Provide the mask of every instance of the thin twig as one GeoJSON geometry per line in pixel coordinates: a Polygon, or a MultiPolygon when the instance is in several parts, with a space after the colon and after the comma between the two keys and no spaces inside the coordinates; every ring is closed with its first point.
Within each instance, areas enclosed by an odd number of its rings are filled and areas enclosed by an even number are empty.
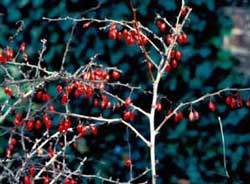
{"type": "Polygon", "coordinates": [[[226,156],[225,142],[224,138],[223,127],[220,116],[218,118],[218,123],[219,121],[221,135],[223,148],[223,162],[225,173],[228,178],[230,178],[230,176],[227,169],[226,156]]]}

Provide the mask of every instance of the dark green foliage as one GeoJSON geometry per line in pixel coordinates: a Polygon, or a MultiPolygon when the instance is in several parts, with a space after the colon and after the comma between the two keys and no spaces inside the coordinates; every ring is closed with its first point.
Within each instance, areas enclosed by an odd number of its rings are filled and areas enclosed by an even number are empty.
{"type": "MultiPolygon", "coordinates": [[[[217,103],[217,111],[213,113],[209,112],[206,101],[194,107],[199,112],[201,117],[198,122],[190,122],[184,120],[177,124],[172,121],[168,122],[157,139],[157,172],[159,176],[158,184],[175,183],[182,178],[187,178],[193,184],[212,183],[250,183],[250,175],[249,152],[250,138],[249,109],[244,108],[232,110],[225,106],[225,93],[221,96],[211,99],[217,103]],[[226,145],[228,168],[232,179],[227,179],[224,175],[221,136],[217,116],[221,116],[223,122],[226,145]]],[[[161,82],[160,90],[161,94],[166,95],[174,106],[183,101],[194,99],[202,95],[222,88],[234,86],[238,87],[242,86],[243,76],[237,72],[237,61],[233,59],[230,53],[222,49],[223,36],[229,33],[233,25],[231,20],[223,14],[223,7],[233,2],[223,0],[219,1],[211,0],[190,0],[185,3],[193,9],[190,18],[185,26],[184,31],[189,37],[189,44],[176,47],[183,52],[183,58],[178,69],[167,74],[161,82]]],[[[66,16],[81,17],[84,11],[96,5],[98,1],[85,1],[69,0],[55,1],[25,0],[19,1],[1,0],[0,5],[0,13],[4,13],[0,18],[0,46],[4,48],[7,44],[17,49],[22,40],[26,42],[30,61],[36,61],[42,46],[40,39],[44,38],[48,40],[48,48],[45,55],[45,65],[51,70],[58,70],[60,66],[65,44],[69,36],[72,22],[68,21],[57,23],[52,23],[42,20],[42,16],[53,17],[62,17],[66,16]],[[24,32],[19,34],[13,42],[8,43],[8,37],[15,33],[17,27],[15,23],[20,20],[24,20],[24,32]]],[[[79,22],[66,62],[66,70],[70,72],[87,63],[94,54],[99,53],[98,61],[106,66],[116,66],[123,71],[121,81],[130,83],[134,86],[140,86],[150,89],[150,78],[143,62],[144,58],[137,46],[128,46],[122,41],[116,41],[108,40],[107,31],[99,31],[95,24],[84,30],[79,22]]],[[[99,136],[89,136],[81,141],[79,151],[75,154],[82,157],[87,155],[89,160],[82,172],[91,174],[99,172],[102,176],[125,179],[129,179],[129,169],[124,166],[124,160],[128,155],[128,148],[126,140],[127,131],[124,126],[102,126],[99,136]]],[[[135,1],[135,5],[138,9],[138,18],[144,24],[156,31],[154,20],[156,11],[173,23],[180,6],[180,1],[169,0],[135,1]]],[[[101,6],[98,10],[88,13],[84,16],[90,17],[132,20],[132,15],[127,1],[107,1],[103,0],[101,6]]],[[[130,132],[130,139],[134,174],[138,174],[146,168],[150,167],[148,148],[130,132]]],[[[148,136],[148,123],[141,117],[137,117],[133,123],[144,135],[148,136]]],[[[82,101],[74,105],[74,112],[99,114],[99,110],[95,108],[86,110],[85,105],[82,101]]],[[[149,103],[150,95],[142,97],[135,94],[132,98],[136,105],[143,107],[149,103]]],[[[0,155],[4,154],[7,137],[0,136],[0,155]]],[[[55,84],[50,84],[48,90],[49,94],[54,95],[55,84]]],[[[165,114],[170,105],[167,100],[163,100],[165,114]]],[[[122,98],[128,97],[128,91],[119,90],[122,98]]],[[[111,117],[110,112],[104,112],[103,117],[111,117]]],[[[188,109],[183,109],[186,118],[188,116],[188,109]]],[[[249,95],[243,93],[244,100],[249,95]]],[[[68,152],[76,153],[71,148],[68,152]]],[[[72,168],[76,166],[71,162],[72,168]]],[[[156,58],[156,54],[152,53],[156,58]]]]}

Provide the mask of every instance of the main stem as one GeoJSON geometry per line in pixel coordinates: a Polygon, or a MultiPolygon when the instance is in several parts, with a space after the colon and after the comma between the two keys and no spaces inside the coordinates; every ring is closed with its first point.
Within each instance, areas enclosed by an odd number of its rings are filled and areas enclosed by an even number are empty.
{"type": "Polygon", "coordinates": [[[156,171],[155,152],[155,139],[156,135],[155,126],[155,109],[157,100],[158,86],[160,80],[160,76],[159,74],[153,84],[153,96],[151,109],[149,121],[150,125],[150,144],[151,142],[150,151],[151,168],[152,184],[156,184],[156,180],[157,176],[156,171]]]}

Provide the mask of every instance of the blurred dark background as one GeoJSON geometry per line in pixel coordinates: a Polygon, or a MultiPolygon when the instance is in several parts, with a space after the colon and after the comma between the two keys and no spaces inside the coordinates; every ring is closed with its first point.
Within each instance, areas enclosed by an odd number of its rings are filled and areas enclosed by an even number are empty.
{"type": "MultiPolygon", "coordinates": [[[[163,99],[164,113],[170,108],[169,99],[173,106],[183,101],[194,99],[204,94],[228,87],[249,87],[249,52],[250,28],[249,1],[243,0],[190,0],[185,3],[193,9],[190,18],[184,28],[185,33],[189,36],[189,44],[177,48],[183,52],[183,58],[178,69],[167,74],[160,87],[162,95],[167,95],[168,101],[163,99]]],[[[206,101],[193,107],[200,113],[200,121],[190,123],[186,118],[178,124],[170,121],[157,138],[157,172],[159,176],[159,184],[176,183],[182,178],[193,184],[210,183],[250,183],[250,116],[248,107],[238,108],[232,110],[224,104],[226,93],[212,99],[217,105],[217,111],[213,113],[209,112],[206,101]],[[221,136],[217,116],[222,117],[226,147],[228,169],[230,178],[225,177],[223,162],[221,136]]],[[[38,52],[42,46],[40,40],[46,38],[48,47],[44,59],[44,65],[50,70],[58,70],[66,42],[70,33],[72,22],[66,21],[50,23],[41,19],[45,17],[58,17],[71,16],[79,19],[82,15],[87,17],[106,18],[121,20],[131,20],[132,16],[128,1],[114,1],[103,0],[97,1],[63,0],[59,1],[23,0],[18,1],[0,0],[0,47],[4,49],[8,45],[16,50],[22,41],[27,42],[27,51],[30,61],[37,60],[38,52]],[[20,20],[24,20],[24,30],[12,42],[8,41],[9,36],[13,35],[18,27],[16,23],[20,20]],[[95,7],[99,2],[101,6],[97,10],[85,13],[90,7],[95,7]]],[[[89,136],[79,142],[79,151],[68,150],[70,154],[82,157],[87,155],[89,159],[82,173],[99,173],[104,176],[124,179],[129,178],[129,169],[124,166],[124,161],[129,155],[127,140],[129,134],[134,174],[138,174],[149,166],[149,153],[143,142],[139,140],[123,126],[104,126],[97,137],[89,136]]],[[[87,63],[90,57],[97,53],[101,54],[97,61],[107,66],[116,66],[124,71],[121,78],[121,82],[128,82],[136,86],[141,85],[150,90],[150,78],[145,73],[146,68],[143,62],[143,56],[137,46],[128,46],[121,41],[108,40],[107,31],[99,31],[95,24],[84,30],[80,22],[77,26],[69,54],[66,61],[66,70],[70,72],[74,71],[80,66],[87,63]]],[[[138,19],[157,33],[154,17],[156,12],[165,17],[173,24],[179,10],[181,1],[169,0],[146,0],[133,2],[138,11],[138,19]]],[[[144,135],[148,137],[148,123],[139,115],[133,123],[144,135]]],[[[148,104],[148,97],[135,94],[131,96],[137,105],[143,106],[148,104]]],[[[76,112],[99,113],[76,103],[71,106],[78,105],[74,110],[76,112]]],[[[6,137],[0,137],[0,155],[4,154],[6,137]]],[[[128,95],[128,91],[119,90],[119,95],[124,98],[128,95]]],[[[102,183],[98,181],[81,180],[81,183],[102,183]]],[[[4,101],[5,96],[1,88],[0,93],[0,101],[4,101]]],[[[241,94],[244,100],[248,99],[249,93],[245,92],[241,94]]],[[[104,116],[110,117],[113,112],[105,111],[104,116]]],[[[47,88],[52,95],[54,87],[47,88]]],[[[188,110],[184,108],[185,118],[188,115],[188,110]]],[[[152,53],[153,58],[157,58],[156,54],[152,53]]]]}

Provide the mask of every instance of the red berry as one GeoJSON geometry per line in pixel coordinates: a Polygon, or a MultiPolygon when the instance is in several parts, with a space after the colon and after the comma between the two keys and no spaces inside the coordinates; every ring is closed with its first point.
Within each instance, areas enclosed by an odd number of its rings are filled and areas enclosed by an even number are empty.
{"type": "Polygon", "coordinates": [[[199,113],[196,111],[190,111],[189,115],[189,119],[190,121],[194,121],[197,120],[195,121],[199,120],[199,113]]]}
{"type": "Polygon", "coordinates": [[[171,50],[170,56],[171,58],[175,58],[175,54],[176,55],[174,50],[171,50]]]}
{"type": "Polygon", "coordinates": [[[113,22],[110,26],[110,30],[116,30],[116,23],[113,22]]]}
{"type": "Polygon", "coordinates": [[[31,184],[31,180],[30,177],[26,176],[24,178],[24,184],[31,184]]]}
{"type": "Polygon", "coordinates": [[[91,125],[90,128],[90,130],[93,135],[97,135],[98,131],[96,127],[96,126],[91,125]]]}
{"type": "Polygon", "coordinates": [[[11,59],[11,57],[12,59],[14,55],[13,50],[14,49],[8,48],[6,50],[6,54],[7,58],[11,59]]]}
{"type": "Polygon", "coordinates": [[[49,184],[50,180],[51,179],[47,176],[46,176],[44,177],[43,178],[43,184],[49,184]]]}
{"type": "Polygon", "coordinates": [[[183,43],[188,43],[188,36],[185,34],[182,35],[183,43]]]}
{"type": "Polygon", "coordinates": [[[51,104],[48,108],[48,109],[50,112],[54,112],[55,111],[55,107],[52,105],[51,104]]]}
{"type": "Polygon", "coordinates": [[[20,113],[16,114],[15,119],[19,121],[21,121],[22,117],[22,115],[23,114],[20,113]]]}
{"type": "Polygon", "coordinates": [[[50,119],[49,121],[45,122],[45,125],[47,129],[50,129],[52,127],[52,123],[50,119]]]}
{"type": "Polygon", "coordinates": [[[73,179],[71,179],[71,183],[69,184],[77,184],[77,181],[73,179]]]}
{"type": "Polygon", "coordinates": [[[115,30],[110,30],[108,35],[110,39],[114,39],[112,40],[116,39],[117,33],[117,31],[115,30]]]}
{"type": "Polygon", "coordinates": [[[236,99],[234,98],[232,98],[231,101],[230,106],[232,109],[236,107],[237,103],[236,99]]]}
{"type": "Polygon", "coordinates": [[[246,102],[246,106],[249,107],[250,107],[250,102],[249,98],[246,102]]]}
{"type": "Polygon", "coordinates": [[[152,64],[149,62],[147,62],[147,67],[150,72],[152,69],[152,64]]]}
{"type": "Polygon", "coordinates": [[[9,158],[11,157],[11,149],[9,147],[6,151],[6,157],[9,158]]]}
{"type": "Polygon", "coordinates": [[[40,120],[36,120],[35,125],[35,129],[40,129],[42,125],[41,121],[40,120]]]}
{"type": "Polygon", "coordinates": [[[243,107],[243,101],[241,95],[240,98],[237,100],[238,104],[239,107],[243,107]]]}
{"type": "Polygon", "coordinates": [[[61,104],[64,105],[68,102],[68,98],[67,94],[63,94],[62,98],[61,99],[61,104]]]}
{"type": "Polygon", "coordinates": [[[42,91],[38,91],[36,95],[36,98],[39,100],[41,100],[43,96],[43,92],[42,91]]]}
{"type": "Polygon", "coordinates": [[[13,94],[12,89],[8,87],[5,87],[4,91],[7,95],[11,97],[13,94]]]}
{"type": "Polygon", "coordinates": [[[163,32],[166,30],[166,24],[163,22],[159,20],[157,21],[157,25],[160,31],[163,32]]]}
{"type": "Polygon", "coordinates": [[[93,93],[93,88],[89,87],[86,92],[86,96],[88,99],[92,97],[93,93]]]}
{"type": "Polygon", "coordinates": [[[196,111],[194,111],[194,120],[199,120],[199,113],[196,111]]]}
{"type": "Polygon", "coordinates": [[[81,96],[82,93],[81,92],[79,89],[76,89],[74,93],[74,96],[77,97],[81,96]]]}
{"type": "Polygon", "coordinates": [[[2,56],[1,54],[0,59],[0,63],[5,64],[6,64],[8,60],[6,56],[2,56]]]}
{"type": "Polygon", "coordinates": [[[85,28],[89,27],[91,23],[92,22],[87,22],[83,24],[82,27],[85,28]]]}
{"type": "Polygon", "coordinates": [[[50,120],[48,115],[46,114],[43,115],[43,120],[45,123],[49,121],[50,120]]]}
{"type": "Polygon", "coordinates": [[[131,99],[129,96],[125,101],[125,103],[124,103],[126,107],[130,106],[132,104],[131,99]]]}
{"type": "Polygon", "coordinates": [[[96,108],[97,107],[99,103],[97,98],[95,98],[93,102],[93,104],[96,108]]]}
{"type": "Polygon", "coordinates": [[[208,105],[208,106],[210,110],[210,111],[214,112],[216,110],[216,106],[214,102],[210,101],[208,105]]]}
{"type": "Polygon", "coordinates": [[[117,39],[121,39],[123,35],[122,36],[122,32],[117,32],[117,36],[116,34],[117,39]]]}
{"type": "Polygon", "coordinates": [[[179,112],[175,114],[175,122],[178,122],[183,119],[183,113],[181,112],[179,112]]]}
{"type": "Polygon", "coordinates": [[[231,96],[227,96],[226,100],[226,104],[229,105],[231,104],[232,98],[231,96]]]}
{"type": "Polygon", "coordinates": [[[165,69],[166,72],[169,72],[171,70],[171,66],[168,62],[165,69]]]}
{"type": "Polygon", "coordinates": [[[174,58],[171,63],[172,66],[175,70],[178,66],[178,64],[176,60],[174,58]]]}
{"type": "Polygon", "coordinates": [[[112,74],[112,78],[116,80],[120,78],[120,73],[117,71],[113,71],[112,74]]]}
{"type": "Polygon", "coordinates": [[[167,44],[170,45],[172,41],[172,38],[170,34],[167,34],[165,38],[167,44]]]}
{"type": "Polygon", "coordinates": [[[189,121],[194,121],[194,115],[193,111],[190,111],[189,116],[189,121]]]}
{"type": "Polygon", "coordinates": [[[126,167],[131,167],[132,163],[131,159],[126,159],[124,163],[126,167]]]}
{"type": "Polygon", "coordinates": [[[19,120],[15,119],[14,122],[15,126],[17,127],[21,124],[19,120]]]}
{"type": "Polygon", "coordinates": [[[105,107],[110,108],[111,106],[111,102],[109,100],[107,103],[107,106],[105,107]]]}
{"type": "Polygon", "coordinates": [[[125,120],[129,120],[130,115],[130,111],[125,111],[123,114],[123,119],[125,120]]]}
{"type": "Polygon", "coordinates": [[[48,93],[44,93],[42,96],[42,100],[45,102],[48,102],[51,98],[49,94],[48,93]]]}
{"type": "Polygon", "coordinates": [[[177,60],[181,60],[182,56],[182,55],[180,51],[176,51],[175,56],[175,57],[177,60]]]}
{"type": "Polygon", "coordinates": [[[130,120],[134,120],[135,115],[134,112],[131,111],[129,117],[130,120]]]}
{"type": "Polygon", "coordinates": [[[60,85],[57,85],[56,90],[58,93],[61,93],[63,89],[64,88],[60,85]]]}
{"type": "Polygon", "coordinates": [[[142,36],[140,41],[140,45],[145,45],[149,42],[148,41],[147,37],[143,36],[142,36]]]}
{"type": "Polygon", "coordinates": [[[32,178],[35,174],[35,167],[33,166],[31,166],[29,170],[29,173],[32,178]]]}
{"type": "Polygon", "coordinates": [[[87,133],[87,128],[84,126],[80,124],[77,126],[77,130],[80,135],[83,136],[87,133]]]}
{"type": "Polygon", "coordinates": [[[83,126],[80,131],[81,132],[79,132],[81,136],[82,136],[86,135],[87,131],[87,128],[84,126],[83,126]]]}
{"type": "Polygon", "coordinates": [[[15,138],[11,138],[10,143],[11,145],[15,145],[17,141],[16,140],[15,138]]]}
{"type": "Polygon", "coordinates": [[[23,53],[26,49],[26,45],[25,42],[22,42],[20,46],[20,49],[23,53]]]}
{"type": "Polygon", "coordinates": [[[65,119],[67,120],[64,120],[64,129],[67,131],[71,126],[71,121],[69,119],[65,119]]]}
{"type": "Polygon", "coordinates": [[[101,109],[105,109],[105,108],[107,104],[107,100],[102,100],[101,103],[100,107],[101,105],[101,109]]]}
{"type": "Polygon", "coordinates": [[[158,112],[162,110],[162,104],[159,102],[157,102],[156,105],[156,111],[158,111],[158,112]]]}
{"type": "Polygon", "coordinates": [[[181,10],[182,17],[183,16],[185,16],[187,12],[187,8],[185,7],[184,6],[181,10]]]}
{"type": "Polygon", "coordinates": [[[123,114],[123,119],[128,121],[129,120],[133,120],[134,118],[134,112],[130,111],[125,111],[123,114]]]}
{"type": "Polygon", "coordinates": [[[126,38],[129,34],[128,30],[126,29],[125,28],[122,32],[123,37],[126,38]]]}
{"type": "Polygon", "coordinates": [[[64,132],[64,128],[63,124],[60,123],[58,128],[58,132],[63,133],[64,132]]]}
{"type": "Polygon", "coordinates": [[[26,125],[26,128],[30,131],[32,131],[34,123],[32,120],[29,120],[26,125]]]}
{"type": "Polygon", "coordinates": [[[54,153],[53,147],[51,146],[49,146],[48,149],[48,156],[49,158],[53,157],[54,153]]]}
{"type": "Polygon", "coordinates": [[[71,85],[66,87],[66,91],[68,94],[71,93],[72,89],[73,91],[73,86],[71,85]]]}
{"type": "Polygon", "coordinates": [[[133,45],[135,42],[132,36],[128,36],[126,39],[126,43],[130,45],[133,45]]]}
{"type": "Polygon", "coordinates": [[[8,149],[12,151],[14,149],[14,145],[10,144],[9,145],[8,149]]]}
{"type": "Polygon", "coordinates": [[[182,44],[183,42],[184,44],[184,40],[183,35],[179,35],[177,39],[178,43],[182,44]]]}
{"type": "Polygon", "coordinates": [[[71,180],[68,178],[67,177],[64,181],[64,184],[70,184],[71,180]]]}

